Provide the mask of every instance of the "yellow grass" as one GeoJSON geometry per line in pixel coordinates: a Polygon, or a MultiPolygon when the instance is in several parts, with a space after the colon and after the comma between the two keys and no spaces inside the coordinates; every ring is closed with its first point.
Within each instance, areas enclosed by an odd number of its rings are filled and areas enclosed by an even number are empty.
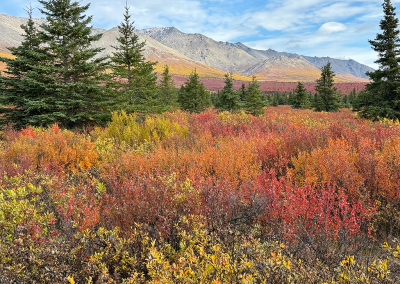
{"type": "Polygon", "coordinates": [[[0,57],[11,59],[13,59],[16,57],[12,55],[12,54],[1,51],[0,52],[0,57]]]}
{"type": "MultiPolygon", "coordinates": [[[[199,76],[203,78],[224,78],[225,72],[208,66],[202,65],[190,64],[186,65],[180,64],[168,64],[170,73],[174,75],[189,76],[193,72],[194,68],[199,75],[199,76]]],[[[251,81],[251,78],[237,74],[233,74],[233,78],[236,80],[251,81]]],[[[162,63],[158,63],[155,67],[155,71],[159,73],[163,72],[166,65],[162,63]]]]}

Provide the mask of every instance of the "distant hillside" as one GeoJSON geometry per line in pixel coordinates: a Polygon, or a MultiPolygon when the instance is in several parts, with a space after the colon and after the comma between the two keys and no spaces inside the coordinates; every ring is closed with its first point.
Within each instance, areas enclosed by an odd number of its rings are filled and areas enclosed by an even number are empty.
{"type": "Polygon", "coordinates": [[[186,34],[172,27],[171,28],[167,28],[139,30],[139,34],[147,35],[165,45],[175,50],[191,59],[206,65],[228,72],[240,73],[260,61],[258,59],[235,47],[223,44],[205,36],[200,34],[186,34]]]}
{"type": "Polygon", "coordinates": [[[320,77],[321,71],[314,66],[303,58],[299,56],[290,58],[286,56],[282,55],[278,57],[273,57],[265,60],[259,63],[244,71],[244,73],[249,75],[254,74],[266,81],[282,81],[284,82],[292,80],[306,82],[313,82],[320,77]]]}
{"type": "MultiPolygon", "coordinates": [[[[218,42],[201,34],[187,34],[180,31],[173,27],[167,28],[156,28],[141,30],[138,33],[147,35],[160,42],[178,51],[188,57],[194,60],[218,69],[228,72],[236,72],[248,75],[248,70],[268,59],[285,57],[289,59],[298,58],[300,55],[284,52],[279,52],[271,49],[265,50],[259,50],[251,48],[241,43],[218,42]]],[[[342,60],[326,57],[322,58],[306,56],[301,57],[319,70],[324,65],[329,61],[332,63],[332,70],[338,74],[345,73],[361,78],[368,79],[365,73],[374,70],[370,67],[359,63],[353,60],[342,60]]],[[[307,70],[293,70],[292,74],[301,73],[307,73],[307,70]]],[[[289,76],[289,80],[296,80],[296,77],[290,78],[289,76]]],[[[258,73],[269,73],[267,69],[265,72],[258,73]]]]}
{"type": "Polygon", "coordinates": [[[329,62],[331,62],[332,70],[337,73],[347,73],[352,75],[358,77],[369,79],[365,72],[371,72],[375,70],[368,66],[359,63],[351,59],[347,60],[336,59],[328,57],[321,57],[323,58],[316,57],[304,56],[305,59],[320,69],[329,62]]]}
{"type": "MultiPolygon", "coordinates": [[[[140,39],[146,42],[144,54],[148,60],[157,61],[156,71],[161,71],[165,65],[169,65],[171,73],[180,76],[187,76],[195,68],[201,77],[223,79],[225,72],[233,72],[236,80],[248,81],[252,75],[256,75],[259,80],[283,82],[293,82],[297,81],[314,82],[320,75],[320,68],[330,60],[333,70],[337,75],[337,82],[366,82],[366,72],[374,70],[353,60],[342,60],[326,57],[322,58],[305,56],[272,50],[259,50],[253,49],[241,43],[233,43],[219,42],[200,34],[186,34],[173,27],[167,28],[156,28],[137,30],[140,39]]],[[[0,14],[0,52],[8,52],[7,47],[18,46],[22,40],[20,24],[26,23],[27,19],[8,15],[0,14]]],[[[117,44],[115,39],[119,36],[117,27],[107,30],[97,28],[93,28],[93,34],[103,33],[103,37],[94,46],[106,48],[99,56],[110,56],[114,50],[111,46],[117,44]]],[[[41,19],[34,19],[38,25],[45,21],[41,19]]]]}

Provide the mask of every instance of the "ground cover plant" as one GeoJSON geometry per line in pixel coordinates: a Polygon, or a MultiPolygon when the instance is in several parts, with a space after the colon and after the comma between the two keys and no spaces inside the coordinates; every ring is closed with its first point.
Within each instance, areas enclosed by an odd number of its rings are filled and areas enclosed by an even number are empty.
{"type": "Polygon", "coordinates": [[[57,125],[47,128],[28,127],[19,131],[8,128],[2,132],[0,150],[0,283],[398,283],[400,274],[398,241],[400,229],[400,123],[388,120],[375,122],[359,119],[350,111],[331,113],[292,109],[288,106],[267,107],[261,116],[253,116],[244,112],[220,112],[210,109],[198,114],[179,111],[160,115],[139,116],[134,114],[114,113],[112,121],[107,127],[73,131],[60,129],[57,125]]]}

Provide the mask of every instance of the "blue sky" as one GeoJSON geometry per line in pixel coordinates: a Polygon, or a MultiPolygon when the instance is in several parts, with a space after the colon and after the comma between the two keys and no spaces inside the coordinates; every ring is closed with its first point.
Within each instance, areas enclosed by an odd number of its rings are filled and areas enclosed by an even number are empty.
{"type": "MultiPolygon", "coordinates": [[[[376,53],[370,47],[367,39],[374,39],[379,30],[379,22],[383,16],[381,0],[268,0],[128,0],[137,28],[164,27],[174,26],[184,32],[189,33],[201,33],[219,41],[242,42],[253,48],[262,49],[270,48],[279,51],[284,51],[312,56],[327,56],[343,59],[352,59],[375,68],[376,53]]],[[[123,8],[126,0],[81,0],[83,4],[91,2],[89,14],[94,16],[93,23],[96,27],[107,29],[118,25],[122,18],[123,8]]],[[[40,7],[36,0],[3,0],[0,6],[0,13],[16,16],[26,16],[24,9],[31,2],[33,7],[40,7]]],[[[393,4],[400,9],[400,0],[392,0],[393,4]]],[[[41,17],[40,13],[36,10],[34,17],[41,17]]]]}

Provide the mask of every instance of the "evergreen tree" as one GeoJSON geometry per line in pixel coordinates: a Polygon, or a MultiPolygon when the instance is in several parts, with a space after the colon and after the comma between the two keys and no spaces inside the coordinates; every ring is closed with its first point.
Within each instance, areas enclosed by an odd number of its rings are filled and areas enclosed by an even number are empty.
{"type": "Polygon", "coordinates": [[[104,123],[110,119],[110,114],[107,110],[110,99],[104,83],[107,79],[105,72],[109,65],[104,57],[95,58],[104,48],[91,48],[92,44],[101,38],[103,34],[92,35],[90,23],[93,17],[84,14],[88,9],[90,4],[81,7],[79,2],[68,0],[38,0],[44,7],[39,11],[46,16],[46,23],[41,25],[41,30],[37,33],[43,46],[48,46],[46,56],[37,67],[35,67],[28,79],[33,81],[33,83],[46,89],[45,96],[46,106],[53,104],[52,109],[44,109],[41,113],[30,120],[32,124],[36,125],[41,123],[48,124],[55,120],[65,127],[81,127],[88,124],[97,123],[104,123]]]}
{"type": "Polygon", "coordinates": [[[309,100],[307,91],[304,86],[301,82],[298,82],[297,88],[296,88],[292,97],[292,104],[293,108],[298,109],[306,109],[310,108],[310,102],[309,100]]]}
{"type": "Polygon", "coordinates": [[[350,93],[348,97],[349,103],[351,107],[354,107],[354,105],[356,101],[357,97],[357,93],[355,88],[353,88],[353,89],[350,93]]]}
{"type": "Polygon", "coordinates": [[[219,103],[219,98],[220,90],[216,91],[218,92],[211,92],[210,94],[211,100],[211,104],[217,108],[219,103]]]}
{"type": "Polygon", "coordinates": [[[240,109],[241,108],[241,104],[240,97],[239,93],[234,90],[232,74],[226,74],[225,77],[225,85],[221,92],[219,94],[218,104],[217,107],[219,110],[226,111],[236,111],[240,109]]]}
{"type": "Polygon", "coordinates": [[[275,93],[274,95],[273,93],[272,106],[278,107],[276,106],[279,106],[279,97],[278,99],[279,94],[275,93]]]}
{"type": "Polygon", "coordinates": [[[166,108],[157,91],[157,77],[154,71],[155,62],[146,62],[145,58],[142,54],[146,42],[139,42],[139,37],[135,32],[134,21],[130,20],[131,16],[129,12],[129,7],[125,6],[124,19],[118,27],[119,33],[122,35],[116,39],[120,45],[112,47],[116,50],[111,57],[113,74],[112,72],[113,81],[107,85],[117,93],[118,101],[116,108],[131,112],[135,111],[147,113],[150,112],[160,112],[166,108]]]}
{"type": "Polygon", "coordinates": [[[324,102],[321,96],[317,93],[314,96],[314,102],[313,106],[314,106],[316,112],[321,112],[325,110],[325,107],[324,102]]]}
{"type": "Polygon", "coordinates": [[[314,95],[310,92],[308,92],[308,99],[310,103],[310,108],[309,106],[310,110],[312,108],[314,108],[314,95]]]}
{"type": "Polygon", "coordinates": [[[348,95],[344,95],[342,98],[342,106],[346,108],[351,108],[351,103],[350,105],[349,97],[348,95]]]}
{"type": "Polygon", "coordinates": [[[166,65],[162,74],[161,75],[161,79],[158,88],[159,97],[162,105],[167,109],[164,110],[168,110],[170,109],[178,106],[177,99],[178,99],[177,95],[178,95],[176,87],[175,89],[175,84],[173,79],[169,72],[169,67],[166,65]]]}
{"type": "Polygon", "coordinates": [[[286,93],[278,93],[278,101],[279,105],[286,105],[287,103],[287,97],[286,93]]]}
{"type": "Polygon", "coordinates": [[[154,70],[154,64],[151,62],[145,62],[135,67],[134,71],[133,90],[134,94],[133,111],[143,113],[161,113],[165,108],[165,104],[164,106],[162,100],[159,96],[157,85],[157,76],[154,70]]]}
{"type": "Polygon", "coordinates": [[[260,85],[257,80],[255,76],[253,76],[252,81],[249,85],[248,88],[247,95],[245,101],[245,107],[247,111],[253,115],[257,116],[263,114],[264,103],[262,99],[262,95],[260,89],[260,85]]]}
{"type": "Polygon", "coordinates": [[[385,16],[380,22],[380,26],[382,33],[378,34],[375,40],[369,41],[375,51],[379,53],[379,58],[375,63],[379,64],[380,68],[375,71],[367,73],[372,81],[366,87],[366,92],[358,97],[355,110],[359,112],[360,116],[365,118],[377,120],[381,118],[400,119],[400,68],[399,64],[400,44],[398,24],[399,22],[395,12],[396,8],[392,4],[390,0],[384,0],[383,9],[385,16]]]}
{"type": "Polygon", "coordinates": [[[199,76],[195,69],[189,77],[188,81],[182,86],[178,94],[178,101],[182,109],[192,112],[199,113],[203,111],[207,108],[211,106],[211,100],[210,93],[205,87],[199,80],[199,76]]]}
{"type": "Polygon", "coordinates": [[[247,94],[247,90],[245,84],[246,83],[242,83],[242,85],[239,91],[240,101],[241,99],[242,104],[245,102],[247,94]]]}
{"type": "Polygon", "coordinates": [[[0,58],[0,61],[6,63],[6,67],[5,76],[0,76],[0,103],[1,107],[0,111],[3,115],[1,118],[1,125],[12,123],[15,128],[19,129],[25,127],[30,124],[38,126],[41,125],[47,125],[56,121],[52,120],[49,121],[36,119],[41,113],[53,110],[53,103],[46,98],[46,83],[44,78],[42,86],[33,83],[28,74],[33,77],[39,77],[39,74],[34,74],[35,67],[42,62],[45,55],[45,49],[40,49],[40,40],[38,37],[38,31],[32,19],[32,13],[33,9],[30,6],[27,10],[28,14],[28,20],[26,25],[20,25],[24,32],[23,37],[24,39],[19,47],[9,47],[10,53],[16,57],[14,59],[4,58],[0,58]]]}
{"type": "Polygon", "coordinates": [[[321,78],[317,80],[317,85],[315,89],[318,95],[318,96],[315,98],[319,100],[316,107],[315,111],[319,111],[334,112],[339,110],[340,104],[340,98],[338,94],[337,90],[334,86],[334,78],[335,74],[331,69],[331,65],[329,61],[322,69],[321,78]]]}

